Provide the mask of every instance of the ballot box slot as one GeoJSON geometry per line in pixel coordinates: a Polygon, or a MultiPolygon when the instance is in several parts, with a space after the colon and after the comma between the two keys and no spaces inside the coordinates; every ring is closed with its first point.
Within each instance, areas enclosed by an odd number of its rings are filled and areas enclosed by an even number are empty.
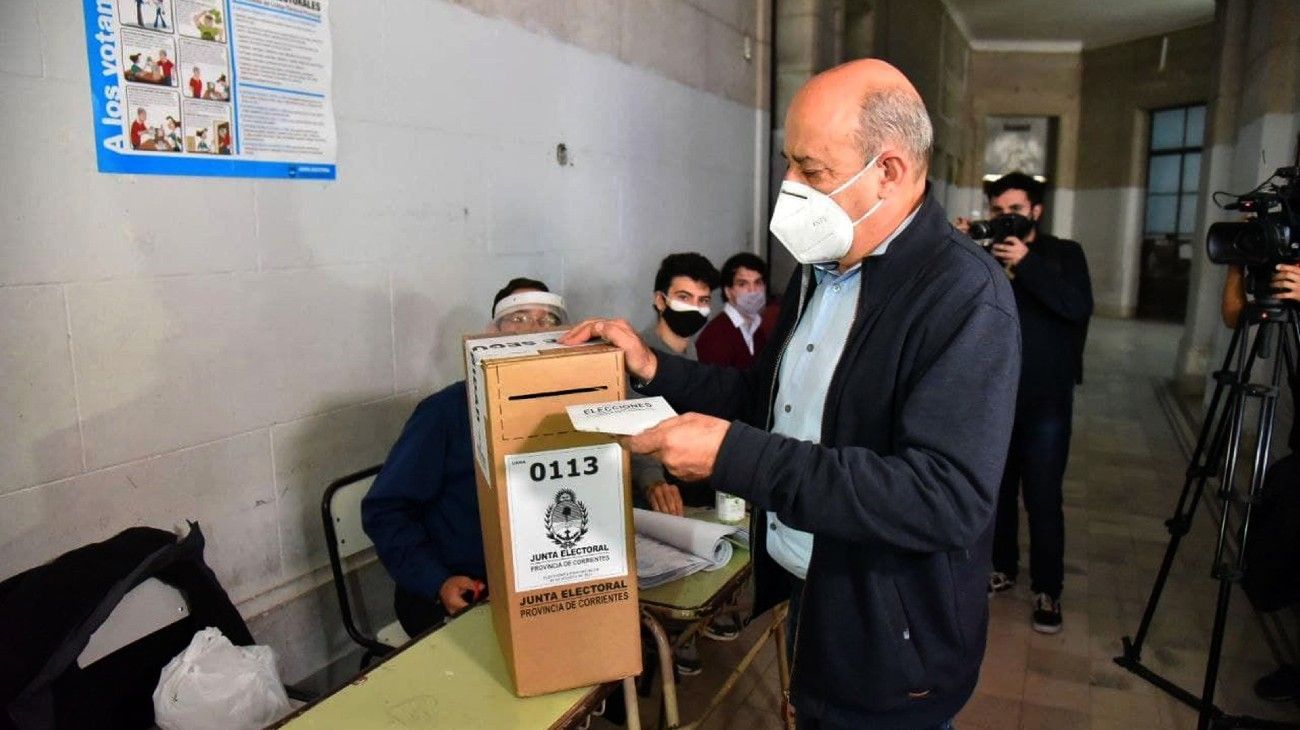
{"type": "Polygon", "coordinates": [[[608,390],[608,386],[601,386],[585,387],[560,390],[512,395],[508,396],[508,400],[512,401],[529,400],[554,397],[559,397],[584,393],[593,393],[608,390]]]}

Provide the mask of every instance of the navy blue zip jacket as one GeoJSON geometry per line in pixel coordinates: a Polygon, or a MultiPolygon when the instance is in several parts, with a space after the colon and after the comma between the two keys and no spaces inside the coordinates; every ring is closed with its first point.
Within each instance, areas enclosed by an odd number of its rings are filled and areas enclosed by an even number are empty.
{"type": "MultiPolygon", "coordinates": [[[[666,396],[678,411],[696,411],[734,420],[717,455],[712,485],[750,500],[756,514],[773,509],[786,524],[816,535],[795,640],[791,699],[799,713],[853,727],[926,729],[954,716],[974,691],[985,644],[992,522],[1013,420],[1020,361],[1020,340],[1016,307],[1009,283],[998,263],[950,225],[942,208],[928,193],[915,218],[883,255],[864,259],[862,295],[841,357],[828,388],[820,443],[801,441],[769,432],[781,356],[815,284],[806,266],[794,274],[770,345],[748,371],[699,364],[661,353],[656,376],[641,392],[666,396]]],[[[790,595],[780,578],[787,575],[765,552],[765,519],[751,521],[757,614],[790,595]]]]}
{"type": "Polygon", "coordinates": [[[456,574],[484,580],[485,572],[482,535],[477,502],[465,381],[459,381],[424,399],[413,412],[361,506],[364,531],[374,542],[379,559],[403,590],[436,601],[444,580],[456,574]]]}

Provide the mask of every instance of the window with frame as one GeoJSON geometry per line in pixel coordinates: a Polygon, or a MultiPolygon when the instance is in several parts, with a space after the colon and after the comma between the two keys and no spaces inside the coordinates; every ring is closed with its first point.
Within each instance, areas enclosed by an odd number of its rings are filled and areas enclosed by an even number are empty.
{"type": "Polygon", "coordinates": [[[1188,241],[1194,232],[1205,123],[1206,105],[1197,104],[1151,111],[1147,175],[1145,233],[1147,238],[1170,238],[1188,241]]]}

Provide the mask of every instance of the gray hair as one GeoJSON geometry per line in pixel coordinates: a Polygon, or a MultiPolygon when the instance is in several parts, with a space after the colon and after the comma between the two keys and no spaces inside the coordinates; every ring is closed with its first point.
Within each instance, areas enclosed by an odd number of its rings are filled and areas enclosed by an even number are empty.
{"type": "Polygon", "coordinates": [[[898,144],[917,166],[921,175],[928,166],[933,146],[933,131],[930,119],[923,102],[917,95],[899,87],[891,87],[873,91],[865,95],[861,102],[859,117],[859,128],[854,135],[866,161],[872,159],[889,143],[898,144]]]}

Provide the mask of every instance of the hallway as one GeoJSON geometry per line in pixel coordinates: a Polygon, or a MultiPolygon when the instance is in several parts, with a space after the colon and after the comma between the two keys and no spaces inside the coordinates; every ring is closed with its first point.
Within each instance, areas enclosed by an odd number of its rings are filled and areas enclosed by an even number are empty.
{"type": "MultiPolygon", "coordinates": [[[[1181,327],[1122,319],[1093,321],[1088,347],[1085,382],[1077,394],[1072,451],[1065,487],[1067,533],[1064,631],[1054,636],[1039,635],[1029,628],[1030,598],[1026,582],[992,599],[988,648],[977,693],[957,719],[960,730],[1110,728],[1194,728],[1196,714],[1113,663],[1120,650],[1120,637],[1134,633],[1168,539],[1163,522],[1172,514],[1187,463],[1158,396],[1159,383],[1169,375],[1181,327]]],[[[1207,510],[1199,510],[1193,530],[1184,541],[1142,657],[1149,666],[1199,693],[1217,586],[1208,575],[1217,525],[1207,510]]],[[[1292,703],[1266,704],[1252,695],[1252,682],[1275,665],[1262,628],[1240,591],[1233,591],[1218,701],[1229,712],[1300,721],[1300,712],[1292,703]]],[[[766,650],[757,662],[762,670],[743,679],[728,703],[708,722],[708,728],[780,728],[776,713],[778,692],[774,654],[766,650]]],[[[728,644],[700,641],[706,673],[682,682],[683,718],[691,719],[724,678],[712,669],[733,665],[755,635],[753,627],[739,641],[728,644]]],[[[657,713],[652,699],[642,704],[642,715],[651,722],[657,713]]]]}
{"type": "MultiPolygon", "coordinates": [[[[1172,514],[1188,463],[1157,395],[1160,381],[1167,378],[1182,327],[1145,322],[1095,319],[1088,343],[1085,383],[1077,393],[1074,436],[1065,486],[1066,548],[1065,631],[1055,636],[1038,635],[1028,627],[1028,589],[1023,585],[992,600],[989,645],[978,693],[959,718],[965,728],[1194,728],[1196,714],[1112,662],[1121,649],[1120,637],[1135,633],[1168,539],[1163,522],[1172,514]]],[[[1199,695],[1217,585],[1209,576],[1218,522],[1203,507],[1182,546],[1142,656],[1148,665],[1199,695]]],[[[1255,679],[1275,666],[1259,622],[1240,592],[1234,591],[1225,644],[1218,701],[1229,712],[1296,720],[1300,715],[1294,705],[1266,703],[1254,698],[1251,687],[1255,679]]]]}

